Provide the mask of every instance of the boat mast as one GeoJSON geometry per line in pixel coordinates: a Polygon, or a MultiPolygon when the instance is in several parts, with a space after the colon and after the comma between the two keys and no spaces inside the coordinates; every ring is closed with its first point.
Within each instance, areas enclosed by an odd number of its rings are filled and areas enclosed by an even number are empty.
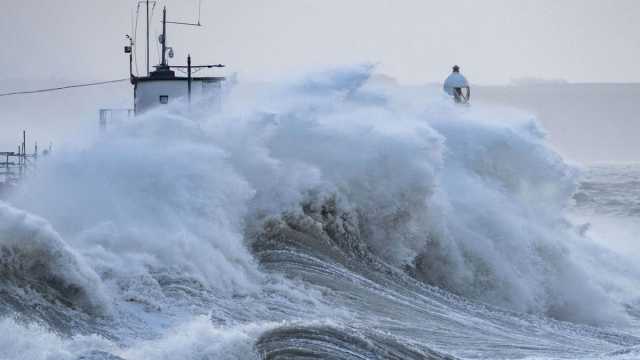
{"type": "Polygon", "coordinates": [[[166,5],[163,9],[163,18],[162,25],[163,23],[162,43],[162,58],[161,65],[165,66],[167,65],[166,60],[166,5]]]}
{"type": "Polygon", "coordinates": [[[149,21],[150,23],[149,14],[149,0],[146,0],[146,59],[147,75],[148,77],[150,73],[149,56],[149,39],[150,41],[149,34],[149,21]]]}

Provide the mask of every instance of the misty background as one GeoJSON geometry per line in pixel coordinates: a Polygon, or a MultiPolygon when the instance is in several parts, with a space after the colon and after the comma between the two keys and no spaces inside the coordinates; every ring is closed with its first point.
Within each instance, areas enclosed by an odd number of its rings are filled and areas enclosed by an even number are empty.
{"type": "MultiPolygon", "coordinates": [[[[203,28],[168,25],[168,42],[175,50],[174,64],[185,61],[188,52],[196,63],[225,63],[228,68],[208,74],[238,74],[240,80],[250,82],[277,81],[302,71],[340,64],[371,62],[378,64],[377,71],[408,85],[440,84],[450,71],[451,65],[459,64],[472,85],[473,106],[496,105],[521,109],[537,117],[546,128],[550,141],[568,159],[584,163],[640,161],[640,145],[636,139],[640,129],[636,108],[640,87],[640,70],[636,65],[640,48],[638,17],[640,4],[637,0],[518,0],[448,1],[280,0],[268,1],[246,0],[224,1],[202,0],[200,16],[203,28]]],[[[86,82],[127,78],[129,58],[121,51],[127,43],[124,34],[137,34],[136,69],[141,74],[145,72],[144,41],[144,6],[137,12],[137,1],[25,0],[4,2],[0,18],[0,37],[2,44],[0,92],[53,87],[86,82]]],[[[98,108],[129,108],[132,103],[132,85],[124,83],[31,95],[0,97],[0,152],[17,148],[22,128],[27,130],[30,144],[36,139],[43,146],[82,146],[81,141],[98,132],[98,108]]],[[[151,28],[151,66],[158,63],[157,39],[162,6],[167,5],[169,20],[194,22],[198,19],[199,0],[159,1],[154,10],[151,28]]]]}

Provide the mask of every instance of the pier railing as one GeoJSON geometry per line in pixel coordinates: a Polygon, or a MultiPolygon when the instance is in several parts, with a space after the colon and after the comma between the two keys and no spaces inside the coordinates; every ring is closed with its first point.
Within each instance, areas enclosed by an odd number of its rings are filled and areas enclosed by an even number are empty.
{"type": "MultiPolygon", "coordinates": [[[[26,146],[26,131],[23,131],[22,143],[17,146],[17,151],[6,151],[0,152],[0,193],[10,186],[16,185],[28,172],[31,168],[35,167],[35,163],[39,155],[37,142],[35,145],[33,153],[27,153],[26,146]]],[[[50,150],[50,149],[43,151],[43,154],[47,154],[50,150]]]]}
{"type": "Polygon", "coordinates": [[[134,109],[99,109],[99,123],[101,131],[105,131],[111,127],[120,125],[126,122],[126,120],[134,116],[134,109]]]}

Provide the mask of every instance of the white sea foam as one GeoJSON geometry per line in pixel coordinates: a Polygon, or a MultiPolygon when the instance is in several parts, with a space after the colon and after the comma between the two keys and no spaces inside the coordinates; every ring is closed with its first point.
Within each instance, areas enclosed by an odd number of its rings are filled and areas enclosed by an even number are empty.
{"type": "Polygon", "coordinates": [[[64,338],[44,327],[36,324],[21,324],[11,319],[2,319],[0,322],[0,350],[0,359],[23,360],[47,360],[51,359],[60,360],[72,360],[77,359],[81,355],[87,355],[92,351],[103,351],[108,352],[113,351],[118,348],[108,340],[96,335],[92,335],[84,336],[80,335],[70,338],[64,338]]]}
{"type": "Polygon", "coordinates": [[[114,359],[114,355],[119,359],[155,360],[160,359],[259,359],[254,347],[254,343],[261,333],[282,324],[276,323],[258,323],[228,327],[218,327],[213,325],[207,316],[199,316],[188,320],[167,330],[163,337],[153,340],[141,340],[124,347],[97,335],[78,335],[70,337],[62,337],[41,326],[34,324],[22,324],[10,319],[0,320],[0,331],[4,334],[0,338],[0,359],[23,360],[43,360],[47,359],[70,360],[81,358],[96,359],[114,359]]]}
{"type": "Polygon", "coordinates": [[[410,265],[415,259],[419,276],[428,282],[472,298],[519,311],[545,314],[567,320],[594,323],[614,321],[623,318],[621,306],[606,294],[606,285],[591,277],[587,267],[572,250],[588,243],[565,218],[565,210],[575,189],[577,171],[566,164],[546,143],[543,132],[531,116],[495,109],[454,107],[439,97],[417,99],[415,94],[389,89],[379,90],[361,86],[370,66],[363,66],[347,71],[341,70],[323,77],[330,80],[317,84],[317,75],[292,87],[296,92],[278,90],[268,94],[268,100],[255,101],[255,111],[219,116],[207,128],[219,144],[227,150],[238,171],[256,191],[254,205],[262,210],[277,213],[287,207],[294,207],[306,190],[313,188],[340,194],[341,204],[361,212],[368,229],[367,243],[379,256],[398,266],[410,265]]]}
{"type": "MultiPolygon", "coordinates": [[[[113,298],[132,299],[160,308],[164,294],[150,273],[159,269],[171,269],[194,278],[220,297],[251,294],[258,300],[266,276],[253,258],[245,238],[246,225],[256,219],[296,211],[310,192],[335,195],[339,206],[358,214],[365,243],[375,255],[397,268],[411,268],[417,278],[472,299],[519,311],[537,313],[580,322],[603,323],[622,318],[621,305],[608,295],[601,279],[591,277],[581,253],[574,250],[586,241],[565,218],[565,208],[575,188],[575,172],[546,144],[543,132],[532,118],[492,109],[455,107],[446,97],[412,89],[381,88],[365,84],[373,68],[365,65],[321,73],[297,82],[246,89],[240,84],[221,113],[189,115],[182,105],[149,113],[112,132],[81,153],[59,153],[45,161],[10,200],[15,206],[45,217],[92,269],[80,267],[82,273],[98,273],[104,279],[128,286],[111,286],[113,298]]],[[[247,349],[253,338],[242,331],[237,334],[203,324],[209,320],[200,320],[182,330],[193,337],[172,333],[161,340],[119,350],[129,358],[175,356],[192,348],[206,354],[231,348],[247,349]]],[[[254,307],[269,312],[270,307],[260,303],[254,307]]]]}
{"type": "Polygon", "coordinates": [[[45,292],[55,298],[59,297],[94,315],[103,315],[109,311],[110,301],[104,291],[101,280],[81,255],[67,245],[64,241],[45,220],[14,208],[0,201],[0,273],[2,277],[2,281],[14,286],[29,289],[34,285],[34,290],[45,292]]]}
{"type": "Polygon", "coordinates": [[[169,115],[150,114],[118,132],[111,134],[83,152],[59,154],[41,167],[37,175],[25,182],[22,192],[17,193],[12,201],[48,218],[72,245],[84,252],[93,254],[92,263],[101,266],[100,271],[129,276],[144,274],[148,268],[175,268],[196,277],[200,282],[220,291],[231,292],[250,292],[260,276],[243,242],[242,233],[246,204],[253,194],[253,190],[245,180],[238,175],[226,159],[227,155],[194,123],[186,119],[169,115]]]}

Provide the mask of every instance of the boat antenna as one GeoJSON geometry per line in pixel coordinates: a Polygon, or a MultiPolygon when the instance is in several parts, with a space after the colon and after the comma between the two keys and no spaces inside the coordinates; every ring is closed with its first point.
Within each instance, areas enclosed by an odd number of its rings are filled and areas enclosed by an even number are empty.
{"type": "Polygon", "coordinates": [[[191,26],[198,26],[198,27],[202,26],[200,21],[201,19],[201,14],[202,0],[198,0],[198,8],[197,13],[198,17],[196,22],[185,22],[171,21],[167,21],[167,23],[172,24],[184,25],[191,26]]]}
{"type": "Polygon", "coordinates": [[[166,60],[166,22],[167,24],[166,17],[166,5],[163,9],[163,21],[162,19],[163,30],[161,38],[162,50],[162,55],[161,53],[162,58],[161,65],[167,65],[166,60]]]}
{"type": "Polygon", "coordinates": [[[146,59],[147,75],[148,77],[150,73],[149,56],[149,8],[149,1],[147,0],[146,3],[146,59]]]}
{"type": "Polygon", "coordinates": [[[194,26],[201,27],[200,20],[199,18],[197,23],[182,22],[176,21],[167,21],[166,16],[166,6],[163,7],[162,28],[162,35],[160,35],[159,39],[162,46],[161,53],[161,63],[160,65],[164,67],[168,67],[168,63],[166,59],[167,51],[168,49],[169,53],[169,57],[172,58],[174,53],[173,52],[173,48],[167,46],[167,41],[166,24],[173,24],[187,26],[194,26]]]}
{"type": "Polygon", "coordinates": [[[155,9],[156,1],[148,0],[138,1],[138,8],[142,4],[146,4],[146,61],[147,77],[150,73],[150,45],[149,47],[150,41],[150,27],[149,29],[150,23],[150,3],[152,6],[151,10],[155,9]]]}

